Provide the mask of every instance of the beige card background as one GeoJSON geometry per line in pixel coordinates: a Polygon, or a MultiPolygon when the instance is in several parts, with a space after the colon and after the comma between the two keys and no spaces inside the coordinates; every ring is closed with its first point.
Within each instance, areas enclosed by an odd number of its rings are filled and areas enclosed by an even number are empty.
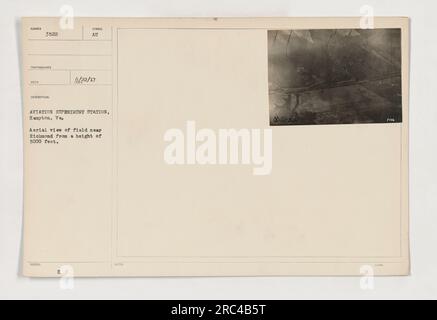
{"type": "MultiPolygon", "coordinates": [[[[25,117],[32,108],[109,108],[109,117],[69,117],[61,123],[47,126],[95,127],[104,129],[103,139],[65,142],[57,145],[34,145],[25,140],[25,235],[24,274],[30,276],[57,276],[60,266],[72,266],[76,276],[341,275],[359,275],[361,266],[371,265],[377,275],[405,275],[409,273],[408,215],[408,20],[403,18],[378,18],[376,28],[402,28],[403,54],[403,124],[385,124],[269,127],[267,63],[267,29],[359,28],[359,18],[154,19],[90,18],[75,19],[74,30],[61,31],[56,18],[23,18],[23,54],[25,117]],[[273,170],[270,176],[253,176],[251,166],[168,166],[163,159],[165,131],[171,128],[184,129],[188,120],[195,120],[198,128],[271,128],[273,132],[273,170]],[[74,85],[69,82],[76,72],[94,74],[99,80],[98,85],[74,85]],[[98,25],[105,31],[99,42],[88,39],[89,30],[98,25]],[[59,40],[43,40],[45,30],[59,30],[59,40]],[[35,65],[52,65],[52,70],[35,70],[35,65]],[[30,99],[36,95],[48,95],[51,99],[30,99]]],[[[33,124],[25,118],[25,139],[33,124]]]]}

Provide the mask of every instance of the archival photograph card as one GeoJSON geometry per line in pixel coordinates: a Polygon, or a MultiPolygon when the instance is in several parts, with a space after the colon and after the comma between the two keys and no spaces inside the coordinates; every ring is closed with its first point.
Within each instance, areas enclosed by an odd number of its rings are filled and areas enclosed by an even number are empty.
{"type": "Polygon", "coordinates": [[[357,276],[369,274],[381,276],[408,275],[410,270],[409,247],[408,185],[409,22],[407,18],[375,18],[373,26],[363,25],[360,18],[79,18],[69,19],[30,17],[22,19],[22,79],[24,114],[24,236],[23,273],[29,277],[61,277],[71,273],[78,277],[233,276],[357,276]]]}

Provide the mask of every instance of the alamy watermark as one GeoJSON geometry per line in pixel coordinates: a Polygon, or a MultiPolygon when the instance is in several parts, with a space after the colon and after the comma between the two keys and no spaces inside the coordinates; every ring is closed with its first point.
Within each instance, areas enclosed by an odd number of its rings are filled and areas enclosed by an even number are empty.
{"type": "Polygon", "coordinates": [[[374,19],[375,15],[373,7],[369,5],[365,5],[360,8],[361,17],[360,21],[360,25],[361,29],[374,29],[375,27],[374,19]]]}
{"type": "Polygon", "coordinates": [[[164,140],[167,144],[164,151],[164,161],[170,165],[249,165],[253,166],[253,175],[270,175],[272,171],[273,157],[272,142],[273,134],[271,129],[222,129],[216,130],[205,128],[197,130],[195,121],[187,121],[185,130],[174,128],[167,130],[164,135],[164,140]]]}
{"type": "Polygon", "coordinates": [[[366,291],[375,289],[375,275],[374,268],[369,265],[365,265],[360,268],[360,273],[362,276],[360,279],[360,287],[361,289],[366,291]]]}
{"type": "Polygon", "coordinates": [[[59,26],[61,30],[73,30],[74,28],[74,10],[72,6],[68,5],[63,5],[60,9],[60,15],[59,26]]]}
{"type": "Polygon", "coordinates": [[[59,285],[61,290],[73,290],[74,288],[74,277],[75,277],[74,273],[74,269],[72,266],[68,265],[63,265],[65,266],[61,266],[58,270],[58,274],[61,276],[60,279],[59,285]]]}

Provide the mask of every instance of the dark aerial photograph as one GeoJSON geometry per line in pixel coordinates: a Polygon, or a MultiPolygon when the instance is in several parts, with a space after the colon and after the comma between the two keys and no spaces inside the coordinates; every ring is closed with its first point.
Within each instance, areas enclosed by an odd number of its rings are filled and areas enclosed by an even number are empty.
{"type": "Polygon", "coordinates": [[[268,49],[270,120],[271,126],[291,125],[394,123],[402,122],[402,86],[401,29],[328,29],[324,30],[268,30],[268,49]]]}

